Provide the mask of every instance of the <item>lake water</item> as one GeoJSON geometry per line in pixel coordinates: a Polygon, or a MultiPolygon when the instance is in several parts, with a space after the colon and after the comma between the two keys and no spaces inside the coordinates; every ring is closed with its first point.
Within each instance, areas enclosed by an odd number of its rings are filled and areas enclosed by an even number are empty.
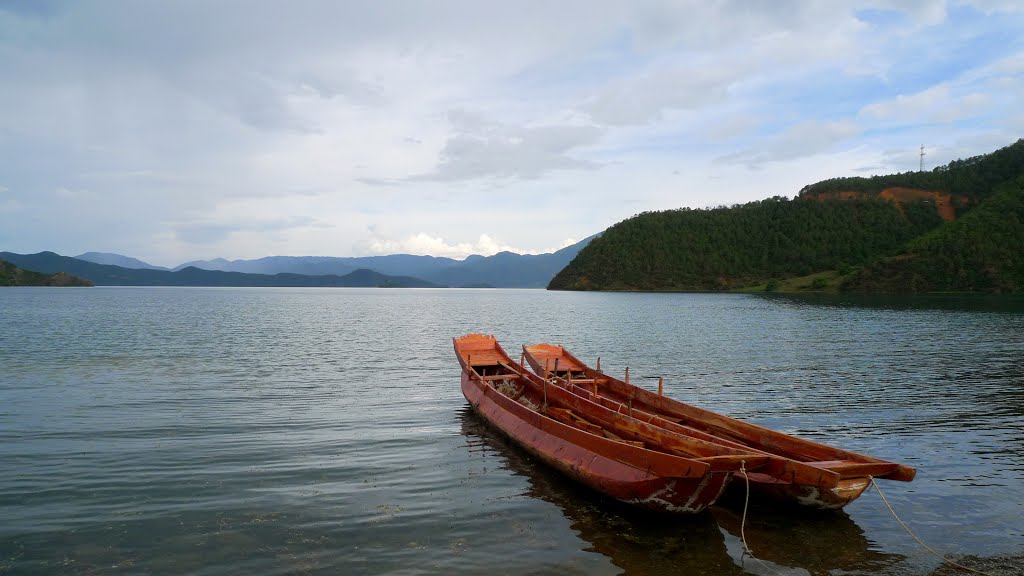
{"type": "MultiPolygon", "coordinates": [[[[632,382],[653,387],[663,375],[667,395],[775,428],[918,467],[913,483],[879,482],[894,507],[923,540],[957,560],[999,575],[1024,572],[1024,301],[936,298],[869,299],[768,297],[753,295],[567,293],[523,290],[101,288],[87,289],[16,288],[0,290],[0,574],[433,574],[554,573],[577,574],[771,574],[741,552],[739,507],[719,506],[695,517],[654,517],[610,502],[558,476],[482,425],[462,397],[451,338],[469,332],[493,333],[514,357],[523,343],[556,342],[614,374],[629,366],[632,382]]],[[[809,513],[760,505],[751,508],[745,533],[752,550],[771,570],[786,574],[953,574],[911,540],[872,491],[839,513],[809,513]]]]}

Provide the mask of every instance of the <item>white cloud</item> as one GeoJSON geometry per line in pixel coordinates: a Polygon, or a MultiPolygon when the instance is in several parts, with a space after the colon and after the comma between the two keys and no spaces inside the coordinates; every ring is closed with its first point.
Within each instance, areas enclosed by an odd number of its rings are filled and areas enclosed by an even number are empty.
{"type": "Polygon", "coordinates": [[[580,108],[600,124],[620,125],[641,124],[657,120],[665,110],[698,109],[723,100],[731,83],[742,76],[742,70],[723,68],[712,63],[699,61],[675,68],[650,70],[636,76],[615,81],[605,88],[602,92],[586,101],[580,108]]]}
{"type": "Polygon", "coordinates": [[[971,118],[987,112],[992,101],[992,97],[988,93],[973,91],[962,95],[956,94],[948,83],[942,83],[911,94],[900,94],[893,98],[874,102],[861,109],[859,115],[861,119],[888,124],[902,125],[935,122],[949,123],[971,118]]]}
{"type": "MultiPolygon", "coordinates": [[[[376,239],[371,242],[370,247],[371,252],[378,254],[388,254],[403,253],[407,254],[440,256],[461,259],[474,254],[488,256],[504,251],[526,254],[553,252],[555,250],[530,250],[511,246],[486,234],[481,234],[475,242],[450,242],[440,237],[432,236],[426,233],[421,232],[399,240],[376,239]]],[[[571,244],[566,244],[559,247],[564,247],[571,244]]]]}
{"type": "Polygon", "coordinates": [[[933,26],[944,22],[948,15],[947,0],[881,0],[878,5],[903,12],[916,24],[922,26],[933,26]]]}
{"type": "Polygon", "coordinates": [[[1019,52],[998,61],[988,68],[999,74],[1014,77],[1024,74],[1024,52],[1019,52]]]}
{"type": "Polygon", "coordinates": [[[963,5],[969,5],[974,7],[989,15],[999,13],[1007,13],[1020,12],[1024,10],[1024,6],[1017,0],[960,0],[956,3],[963,5]]]}
{"type": "Polygon", "coordinates": [[[861,109],[860,116],[872,120],[903,124],[909,124],[925,122],[952,122],[969,117],[985,110],[992,100],[988,94],[973,92],[960,96],[955,95],[949,84],[939,84],[913,94],[899,95],[895,98],[870,104],[861,109]]]}
{"type": "Polygon", "coordinates": [[[929,110],[948,104],[950,97],[950,89],[948,85],[937,85],[912,95],[899,95],[895,98],[886,101],[873,103],[861,109],[860,114],[871,118],[887,120],[904,118],[918,115],[922,109],[929,110]]]}
{"type": "Polygon", "coordinates": [[[56,197],[62,200],[79,200],[88,198],[90,195],[89,191],[85,189],[76,189],[60,186],[54,192],[56,197]]]}

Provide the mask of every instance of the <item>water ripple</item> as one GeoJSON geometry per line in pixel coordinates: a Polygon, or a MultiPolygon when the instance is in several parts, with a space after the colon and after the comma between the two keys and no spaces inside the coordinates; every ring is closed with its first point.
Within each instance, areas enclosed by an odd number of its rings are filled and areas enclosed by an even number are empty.
{"type": "MultiPolygon", "coordinates": [[[[919,476],[912,484],[885,483],[886,494],[926,541],[959,557],[1018,558],[1024,554],[1024,439],[1024,315],[1019,307],[931,299],[864,301],[723,295],[578,294],[520,290],[437,290],[104,288],[91,290],[9,289],[0,311],[0,573],[284,574],[307,573],[493,573],[495,558],[508,573],[757,573],[743,557],[733,509],[670,521],[615,506],[538,465],[475,419],[461,396],[450,337],[473,331],[495,333],[514,356],[522,343],[559,342],[616,374],[628,365],[634,382],[653,388],[663,375],[667,394],[779,429],[918,466],[919,476]]],[[[756,551],[775,567],[824,574],[930,573],[936,563],[917,549],[874,498],[866,496],[838,516],[754,508],[746,532],[756,551]]]]}

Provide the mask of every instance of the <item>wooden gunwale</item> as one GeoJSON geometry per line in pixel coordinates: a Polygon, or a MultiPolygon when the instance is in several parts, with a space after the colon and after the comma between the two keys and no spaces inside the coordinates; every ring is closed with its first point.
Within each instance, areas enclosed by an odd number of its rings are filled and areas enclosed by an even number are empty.
{"type": "Polygon", "coordinates": [[[743,451],[718,445],[701,440],[668,433],[664,430],[645,422],[635,420],[624,414],[616,413],[555,385],[550,385],[548,391],[549,402],[561,407],[570,409],[597,425],[625,438],[641,442],[668,452],[702,461],[712,458],[715,465],[713,469],[739,470],[741,462],[745,462],[748,470],[760,468],[768,462],[769,457],[749,450],[743,451]]]}
{"type": "MultiPolygon", "coordinates": [[[[465,391],[467,381],[480,391],[480,395],[510,414],[536,428],[623,464],[659,476],[689,478],[699,478],[711,470],[710,466],[697,460],[639,447],[594,434],[580,427],[571,426],[525,406],[488,385],[474,367],[467,364],[466,357],[458,348],[459,342],[455,340],[458,359],[463,369],[463,387],[465,391]]],[[[503,375],[505,380],[513,380],[535,392],[535,376],[522,370],[516,370],[503,375]]],[[[505,364],[513,364],[502,351],[500,355],[505,364]]],[[[501,368],[502,364],[495,362],[489,365],[501,368]]],[[[474,359],[478,357],[477,352],[469,352],[474,359]]]]}
{"type": "MultiPolygon", "coordinates": [[[[628,415],[611,410],[581,395],[575,394],[561,387],[551,384],[546,392],[549,402],[561,408],[571,410],[580,417],[586,419],[598,427],[609,431],[618,436],[675,454],[713,463],[713,469],[738,471],[742,466],[750,471],[764,467],[772,469],[780,464],[774,456],[745,447],[734,448],[687,435],[670,433],[657,425],[632,418],[628,415]]],[[[543,380],[508,360],[498,365],[516,375],[525,378],[524,382],[536,387],[543,386],[543,380]]],[[[831,487],[838,481],[838,475],[827,471],[814,470],[815,478],[820,485],[831,487]]]]}
{"type": "Polygon", "coordinates": [[[554,379],[560,386],[580,396],[587,396],[606,406],[621,410],[628,405],[633,417],[680,434],[689,434],[707,441],[781,457],[783,461],[773,461],[759,473],[794,483],[834,487],[836,480],[871,476],[903,481],[911,481],[916,472],[913,468],[830,446],[772,430],[695,407],[632,385],[592,369],[561,346],[541,344],[523,347],[524,358],[534,371],[543,374],[545,359],[558,358],[561,369],[554,379]],[[822,472],[828,475],[814,482],[814,474],[822,472]],[[585,388],[577,385],[582,382],[593,385],[585,388]],[[582,378],[575,378],[573,372],[579,372],[582,378]],[[594,398],[595,387],[599,390],[598,397],[594,398]]]}

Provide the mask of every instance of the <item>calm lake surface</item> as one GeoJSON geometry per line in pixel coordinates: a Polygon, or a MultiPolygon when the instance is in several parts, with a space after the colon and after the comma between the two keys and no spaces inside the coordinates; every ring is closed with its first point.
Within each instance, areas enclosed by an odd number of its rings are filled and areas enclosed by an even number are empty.
{"type": "MultiPolygon", "coordinates": [[[[771,574],[743,553],[739,533],[741,506],[720,506],[691,518],[653,516],[611,503],[548,470],[483,425],[462,397],[451,338],[470,332],[493,333],[514,357],[525,343],[555,342],[619,375],[628,364],[633,382],[655,388],[660,374],[670,396],[767,426],[918,467],[914,483],[879,482],[895,509],[923,540],[958,561],[1001,575],[1024,572],[1024,301],[950,298],[853,299],[684,294],[608,294],[507,290],[104,288],[85,289],[11,288],[0,291],[0,574],[436,574],[553,573],[576,574],[771,574]]],[[[782,574],[954,574],[911,540],[872,491],[839,513],[812,513],[754,505],[745,532],[754,555],[782,574]]]]}

